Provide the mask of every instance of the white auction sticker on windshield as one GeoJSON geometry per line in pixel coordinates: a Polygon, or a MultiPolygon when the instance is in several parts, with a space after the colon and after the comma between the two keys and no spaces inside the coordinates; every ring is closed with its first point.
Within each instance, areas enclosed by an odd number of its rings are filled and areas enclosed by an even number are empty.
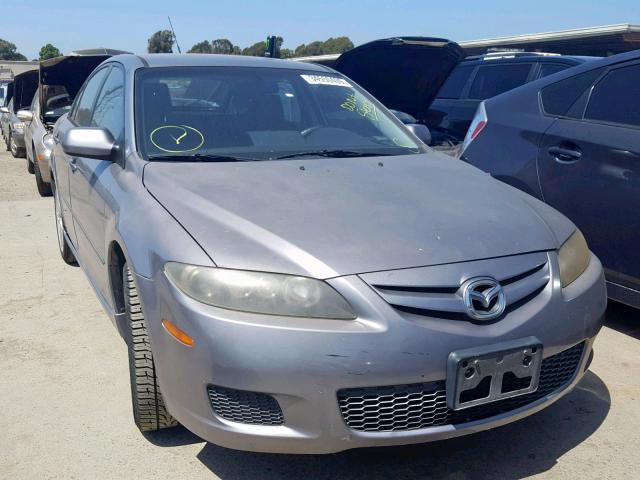
{"type": "Polygon", "coordinates": [[[338,86],[350,88],[353,86],[344,79],[339,77],[330,76],[322,75],[314,75],[302,74],[301,77],[308,83],[314,85],[321,85],[338,86]]]}

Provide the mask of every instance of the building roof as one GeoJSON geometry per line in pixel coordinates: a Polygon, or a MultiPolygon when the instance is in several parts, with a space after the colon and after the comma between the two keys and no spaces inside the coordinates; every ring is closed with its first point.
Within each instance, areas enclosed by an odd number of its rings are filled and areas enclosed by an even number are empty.
{"type": "Polygon", "coordinates": [[[0,60],[0,80],[10,80],[17,75],[21,74],[28,71],[38,69],[38,61],[16,61],[0,60]]]}
{"type": "Polygon", "coordinates": [[[470,54],[478,54],[483,53],[490,49],[509,48],[515,49],[522,48],[529,50],[538,50],[559,53],[567,55],[591,55],[606,56],[631,50],[640,49],[640,26],[627,23],[538,33],[459,42],[461,46],[470,54]]]}
{"type": "MultiPolygon", "coordinates": [[[[619,24],[555,31],[459,42],[459,44],[468,55],[477,55],[486,53],[492,50],[506,50],[555,53],[564,55],[585,56],[605,56],[640,49],[640,25],[624,23],[619,24]]],[[[341,55],[337,54],[329,54],[315,56],[297,57],[293,60],[331,65],[341,55]]]]}

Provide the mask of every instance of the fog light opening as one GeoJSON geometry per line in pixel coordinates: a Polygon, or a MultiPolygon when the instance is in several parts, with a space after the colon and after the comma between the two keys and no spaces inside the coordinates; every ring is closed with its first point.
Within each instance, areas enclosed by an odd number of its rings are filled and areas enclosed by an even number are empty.
{"type": "Polygon", "coordinates": [[[173,337],[179,342],[189,347],[193,347],[195,343],[194,339],[190,337],[187,333],[182,330],[173,323],[167,319],[163,319],[162,324],[166,332],[170,334],[173,337]]]}

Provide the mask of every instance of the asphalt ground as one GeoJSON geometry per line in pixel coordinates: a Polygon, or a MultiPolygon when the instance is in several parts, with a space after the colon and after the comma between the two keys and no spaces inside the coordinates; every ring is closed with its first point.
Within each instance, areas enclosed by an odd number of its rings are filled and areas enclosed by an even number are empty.
{"type": "Polygon", "coordinates": [[[64,264],[57,249],[52,198],[39,198],[33,176],[27,173],[25,159],[15,159],[1,147],[0,158],[0,479],[214,479],[406,479],[413,478],[498,479],[525,478],[581,479],[640,478],[640,413],[640,314],[631,308],[610,303],[606,323],[595,344],[595,357],[590,371],[574,391],[543,411],[514,424],[467,437],[416,446],[354,450],[327,456],[298,456],[248,453],[230,450],[206,443],[181,427],[153,435],[141,435],[132,420],[126,348],[93,293],[81,270],[64,264]]]}

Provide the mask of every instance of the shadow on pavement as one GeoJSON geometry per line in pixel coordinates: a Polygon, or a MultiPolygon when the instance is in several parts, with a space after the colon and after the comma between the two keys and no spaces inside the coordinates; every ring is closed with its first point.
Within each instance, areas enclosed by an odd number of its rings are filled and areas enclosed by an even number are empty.
{"type": "Polygon", "coordinates": [[[154,445],[164,447],[173,447],[205,442],[205,441],[182,426],[179,426],[174,428],[170,428],[154,432],[149,432],[143,433],[144,438],[154,445]]]}
{"type": "Polygon", "coordinates": [[[640,339],[640,310],[634,308],[620,303],[609,300],[605,320],[605,326],[624,334],[626,334],[636,339],[640,339]]]}
{"type": "Polygon", "coordinates": [[[598,376],[589,371],[573,392],[546,409],[521,421],[493,430],[451,440],[404,447],[358,449],[331,455],[308,455],[304,456],[250,453],[230,450],[207,443],[199,453],[197,458],[214,473],[224,480],[256,478],[308,480],[338,478],[342,479],[431,478],[453,477],[457,479],[522,478],[547,471],[556,464],[557,459],[587,439],[602,424],[610,408],[610,397],[608,389],[598,376]]]}

